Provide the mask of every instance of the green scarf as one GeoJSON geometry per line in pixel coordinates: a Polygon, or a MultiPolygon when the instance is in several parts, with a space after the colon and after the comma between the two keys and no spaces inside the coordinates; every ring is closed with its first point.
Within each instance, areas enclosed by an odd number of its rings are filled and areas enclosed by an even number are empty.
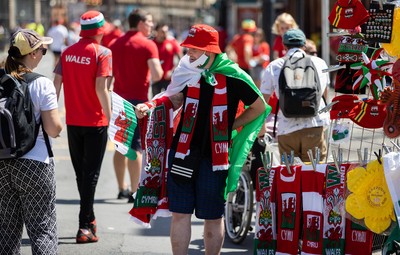
{"type": "Polygon", "coordinates": [[[244,126],[240,132],[233,130],[231,135],[232,141],[232,145],[229,151],[229,160],[230,164],[225,192],[225,199],[229,192],[233,192],[236,190],[239,178],[243,165],[254,142],[259,132],[271,110],[271,106],[265,103],[263,96],[253,81],[249,74],[245,72],[235,63],[229,59],[225,53],[217,55],[212,65],[209,69],[202,72],[202,74],[205,78],[206,82],[213,85],[215,81],[214,73],[218,73],[230,77],[242,80],[254,90],[260,97],[263,101],[266,107],[265,112],[249,123],[244,126]]]}

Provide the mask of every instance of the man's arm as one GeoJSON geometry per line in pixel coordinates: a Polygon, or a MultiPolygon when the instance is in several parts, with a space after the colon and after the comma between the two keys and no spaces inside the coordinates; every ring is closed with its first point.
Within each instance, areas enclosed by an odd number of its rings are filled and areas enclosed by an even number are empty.
{"type": "Polygon", "coordinates": [[[256,101],[252,104],[240,115],[235,119],[232,129],[236,129],[241,126],[245,125],[255,119],[260,115],[266,110],[266,107],[263,101],[259,96],[256,101]]]}
{"type": "Polygon", "coordinates": [[[100,103],[108,121],[110,120],[111,116],[111,103],[108,91],[107,82],[107,78],[109,77],[97,77],[96,80],[96,93],[100,103]]]}
{"type": "Polygon", "coordinates": [[[156,82],[160,80],[163,76],[163,70],[160,63],[160,60],[156,58],[152,58],[148,60],[147,63],[150,70],[152,82],[156,82]]]}
{"type": "Polygon", "coordinates": [[[55,74],[54,80],[53,82],[56,90],[57,98],[58,100],[59,98],[60,93],[62,86],[62,76],[58,74],[55,74]]]}

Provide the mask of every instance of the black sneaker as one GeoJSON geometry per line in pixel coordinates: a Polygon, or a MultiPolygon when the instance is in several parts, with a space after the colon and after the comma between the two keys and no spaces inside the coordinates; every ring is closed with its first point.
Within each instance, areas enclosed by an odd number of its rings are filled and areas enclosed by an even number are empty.
{"type": "Polygon", "coordinates": [[[134,203],[134,199],[135,200],[132,193],[129,194],[128,203],[134,203]]]}
{"type": "Polygon", "coordinates": [[[118,193],[118,197],[116,198],[121,199],[129,198],[129,193],[130,193],[129,189],[124,189],[126,190],[122,190],[118,193]]]}

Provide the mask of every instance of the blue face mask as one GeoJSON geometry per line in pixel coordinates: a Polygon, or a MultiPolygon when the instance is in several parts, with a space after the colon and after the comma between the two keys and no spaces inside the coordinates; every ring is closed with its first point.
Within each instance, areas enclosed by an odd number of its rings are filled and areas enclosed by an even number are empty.
{"type": "Polygon", "coordinates": [[[209,60],[209,55],[208,57],[205,53],[205,51],[198,59],[191,63],[189,64],[193,67],[200,68],[204,67],[207,64],[209,60]]]}

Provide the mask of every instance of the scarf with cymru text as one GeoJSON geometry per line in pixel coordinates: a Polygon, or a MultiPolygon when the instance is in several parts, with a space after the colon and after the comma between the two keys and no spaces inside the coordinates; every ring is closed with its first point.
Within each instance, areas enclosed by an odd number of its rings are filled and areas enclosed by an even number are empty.
{"type": "MultiPolygon", "coordinates": [[[[216,86],[218,83],[214,74],[221,74],[225,76],[242,80],[258,94],[264,102],[263,96],[249,75],[241,69],[240,69],[238,65],[229,59],[225,53],[217,55],[211,67],[206,70],[190,66],[189,58],[185,55],[180,61],[172,76],[170,84],[164,94],[159,95],[156,97],[170,96],[178,93],[182,91],[185,86],[195,86],[203,75],[205,79],[206,83],[212,86],[216,86]]],[[[240,130],[233,130],[231,136],[232,142],[228,152],[229,163],[229,172],[227,180],[227,184],[225,194],[235,191],[243,165],[252,146],[266,118],[271,111],[271,107],[266,104],[266,111],[255,119],[241,128],[240,130]]]]}
{"type": "Polygon", "coordinates": [[[163,217],[171,216],[168,207],[168,201],[166,191],[166,182],[168,167],[167,157],[173,134],[173,109],[172,104],[168,98],[164,98],[156,100],[157,106],[151,109],[147,116],[139,121],[140,128],[147,131],[141,134],[142,146],[144,146],[143,161],[139,185],[134,202],[133,207],[129,212],[135,222],[145,227],[150,228],[150,221],[158,216],[163,217]]]}

